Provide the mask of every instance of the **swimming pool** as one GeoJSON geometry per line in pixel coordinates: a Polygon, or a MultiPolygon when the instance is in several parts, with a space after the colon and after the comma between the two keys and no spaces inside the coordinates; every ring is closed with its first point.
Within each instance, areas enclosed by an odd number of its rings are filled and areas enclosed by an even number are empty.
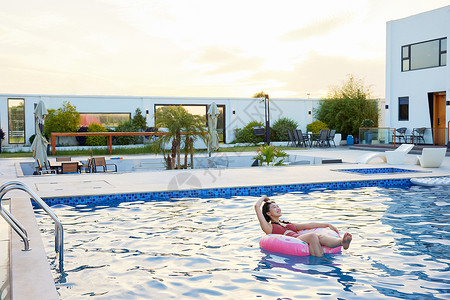
{"type": "MultiPolygon", "coordinates": [[[[366,187],[348,190],[329,190],[280,193],[270,196],[282,207],[284,219],[301,222],[313,221],[331,222],[343,232],[350,231],[354,237],[351,248],[338,255],[329,255],[323,258],[307,257],[290,257],[263,252],[257,245],[262,232],[254,214],[255,196],[235,196],[227,198],[181,198],[170,201],[141,201],[121,203],[115,206],[72,206],[57,205],[52,208],[65,225],[65,275],[54,273],[61,299],[83,299],[90,295],[100,299],[159,299],[176,298],[189,299],[232,298],[241,299],[258,298],[304,298],[383,299],[387,298],[448,299],[450,294],[450,233],[449,219],[450,217],[449,187],[429,188],[413,186],[405,188],[366,187]]],[[[49,256],[54,266],[53,239],[53,224],[38,210],[37,217],[49,256]]]]}

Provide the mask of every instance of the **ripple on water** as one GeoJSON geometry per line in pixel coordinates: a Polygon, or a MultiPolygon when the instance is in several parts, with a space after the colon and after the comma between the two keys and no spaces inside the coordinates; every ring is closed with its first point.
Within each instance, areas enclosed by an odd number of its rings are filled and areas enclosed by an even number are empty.
{"type": "MultiPolygon", "coordinates": [[[[351,299],[360,298],[373,299],[396,298],[445,298],[450,292],[450,261],[449,188],[429,188],[413,186],[407,189],[362,188],[350,190],[329,190],[276,194],[271,196],[282,208],[283,218],[295,222],[332,222],[341,232],[350,231],[354,237],[351,248],[339,255],[329,255],[322,258],[308,257],[292,257],[263,252],[257,243],[262,233],[255,217],[253,206],[257,198],[252,196],[214,199],[179,199],[175,201],[141,201],[94,207],[79,204],[76,208],[62,205],[52,207],[65,226],[65,274],[54,273],[61,299],[81,299],[87,296],[103,299],[230,298],[338,298],[351,299]]],[[[49,218],[37,209],[44,239],[53,267],[56,259],[53,251],[54,227],[49,218]]]]}

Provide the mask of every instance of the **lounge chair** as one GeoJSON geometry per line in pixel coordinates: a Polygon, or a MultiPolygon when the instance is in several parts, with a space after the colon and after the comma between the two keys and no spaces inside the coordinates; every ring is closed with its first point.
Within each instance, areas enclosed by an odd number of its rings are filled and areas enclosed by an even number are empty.
{"type": "Polygon", "coordinates": [[[373,152],[367,153],[359,157],[356,161],[356,163],[367,164],[374,159],[378,158],[389,164],[403,164],[406,154],[415,146],[411,144],[403,144],[393,151],[377,152],[373,152]]]}
{"type": "Polygon", "coordinates": [[[37,158],[37,162],[38,166],[36,167],[36,171],[38,175],[47,174],[56,174],[56,170],[54,169],[50,169],[46,167],[48,166],[42,166],[42,165],[39,158],[38,160],[37,158]]]}
{"type": "Polygon", "coordinates": [[[117,172],[117,165],[115,164],[107,164],[105,158],[106,157],[94,157],[93,160],[93,172],[98,172],[98,168],[101,168],[102,172],[117,172]],[[113,166],[114,168],[114,170],[108,170],[108,166],[113,166]]]}
{"type": "Polygon", "coordinates": [[[417,155],[417,159],[416,163],[425,168],[437,168],[441,165],[446,154],[447,148],[424,148],[422,151],[422,155],[418,156],[417,155]]]}
{"type": "Polygon", "coordinates": [[[61,164],[62,174],[74,173],[78,173],[79,171],[78,166],[78,162],[65,162],[61,164]]]}

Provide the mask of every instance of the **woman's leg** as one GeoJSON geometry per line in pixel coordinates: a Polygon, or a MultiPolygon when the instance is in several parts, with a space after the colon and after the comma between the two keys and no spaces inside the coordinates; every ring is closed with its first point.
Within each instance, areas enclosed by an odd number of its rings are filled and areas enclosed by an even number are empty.
{"type": "Polygon", "coordinates": [[[305,242],[309,245],[310,254],[317,257],[322,257],[323,255],[323,251],[322,247],[320,243],[319,236],[315,233],[308,233],[298,236],[297,238],[305,242]]]}
{"type": "Polygon", "coordinates": [[[319,240],[320,244],[324,246],[329,248],[333,248],[341,246],[343,246],[344,249],[348,249],[353,236],[349,233],[345,233],[343,237],[342,238],[338,238],[329,236],[322,235],[318,235],[319,240]]]}

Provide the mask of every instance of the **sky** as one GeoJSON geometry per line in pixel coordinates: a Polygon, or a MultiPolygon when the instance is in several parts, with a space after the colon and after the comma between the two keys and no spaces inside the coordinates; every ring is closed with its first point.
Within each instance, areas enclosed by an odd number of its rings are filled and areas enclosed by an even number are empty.
{"type": "Polygon", "coordinates": [[[0,2],[0,93],[37,94],[100,95],[186,97],[249,97],[262,90],[272,98],[323,98],[332,87],[339,86],[350,74],[362,80],[376,98],[384,98],[385,78],[386,22],[449,5],[448,0],[317,0],[313,1],[295,0],[270,1],[262,0],[229,0],[225,1],[207,0],[17,0],[0,2]]]}

